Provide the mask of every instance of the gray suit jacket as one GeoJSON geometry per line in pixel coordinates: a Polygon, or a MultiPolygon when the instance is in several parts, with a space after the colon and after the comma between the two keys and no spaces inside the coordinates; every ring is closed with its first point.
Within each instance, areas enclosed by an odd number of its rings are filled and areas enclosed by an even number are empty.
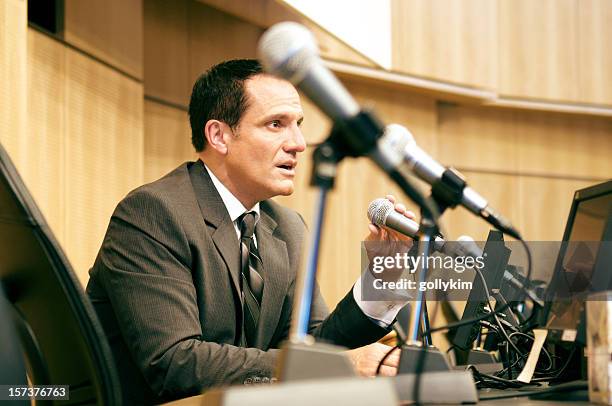
{"type": "MultiPolygon", "coordinates": [[[[223,203],[201,161],[182,165],[161,179],[132,191],[118,206],[113,214],[101,248],[90,274],[87,292],[101,320],[113,351],[121,379],[126,403],[148,403],[165,401],[198,393],[208,387],[272,376],[279,345],[288,336],[296,275],[300,260],[300,250],[305,231],[304,223],[298,214],[271,201],[261,202],[260,220],[256,232],[259,250],[264,266],[264,290],[255,348],[239,348],[242,320],[242,309],[239,281],[239,244],[234,227],[223,203]]],[[[373,342],[388,332],[367,318],[357,306],[350,291],[330,315],[317,287],[314,295],[310,331],[317,338],[352,348],[373,342]]]]}

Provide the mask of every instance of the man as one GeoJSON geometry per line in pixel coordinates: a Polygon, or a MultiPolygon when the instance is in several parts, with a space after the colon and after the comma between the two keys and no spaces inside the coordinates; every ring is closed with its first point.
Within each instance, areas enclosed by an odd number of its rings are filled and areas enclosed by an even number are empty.
{"type": "MultiPolygon", "coordinates": [[[[258,62],[251,60],[236,60],[219,64],[200,77],[194,86],[189,109],[193,144],[199,155],[199,161],[184,164],[159,180],[132,191],[117,207],[92,270],[87,290],[108,336],[122,381],[126,403],[152,403],[195,394],[210,386],[257,381],[268,382],[273,374],[279,346],[288,336],[296,276],[306,226],[299,215],[269,200],[272,196],[292,194],[298,156],[306,147],[300,128],[303,115],[298,93],[290,83],[263,73],[258,62]]],[[[360,292],[351,290],[330,315],[317,288],[315,292],[309,331],[318,339],[357,349],[347,352],[362,375],[373,375],[379,361],[389,348],[380,344],[368,345],[386,334],[400,306],[355,301],[360,292]]],[[[399,358],[395,354],[387,359],[381,372],[393,375],[399,358]]],[[[390,238],[387,232],[370,225],[372,239],[390,238]]],[[[397,210],[411,217],[400,205],[397,210]]]]}

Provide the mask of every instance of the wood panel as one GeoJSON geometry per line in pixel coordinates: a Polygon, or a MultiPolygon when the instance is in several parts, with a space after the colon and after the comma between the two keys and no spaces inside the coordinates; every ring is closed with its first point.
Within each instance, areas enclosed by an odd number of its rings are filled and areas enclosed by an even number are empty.
{"type": "Polygon", "coordinates": [[[65,0],[65,27],[64,37],[66,41],[139,79],[143,78],[143,54],[142,50],[143,38],[143,0],[91,0],[87,1],[75,0],[65,0]]]}
{"type": "Polygon", "coordinates": [[[462,106],[450,104],[439,104],[437,109],[438,119],[438,153],[436,157],[441,163],[450,166],[466,168],[490,170],[517,171],[518,167],[518,140],[516,132],[516,112],[510,111],[462,106]]]}
{"type": "Polygon", "coordinates": [[[37,31],[28,29],[28,88],[27,92],[28,106],[28,130],[23,137],[27,146],[28,164],[20,168],[20,173],[60,244],[65,247],[65,197],[62,192],[65,188],[65,136],[65,47],[60,43],[37,31]]]}
{"type": "Polygon", "coordinates": [[[485,88],[495,88],[497,72],[496,35],[497,31],[496,16],[496,2],[487,0],[391,0],[393,70],[420,76],[485,88]]]}
{"type": "Polygon", "coordinates": [[[190,0],[178,0],[174,1],[160,0],[146,0],[144,4],[144,94],[184,106],[188,105],[192,86],[189,77],[189,35],[188,28],[190,0]]]}
{"type": "Polygon", "coordinates": [[[191,132],[187,112],[171,107],[150,101],[145,101],[144,106],[144,182],[151,182],[161,177],[185,161],[197,160],[197,156],[191,144],[191,132]]]}
{"type": "Polygon", "coordinates": [[[362,107],[373,109],[381,120],[385,123],[397,123],[403,125],[411,131],[418,144],[435,155],[437,150],[436,115],[435,109],[436,103],[434,99],[430,97],[403,92],[398,92],[390,88],[372,86],[368,84],[353,80],[346,80],[345,83],[348,90],[362,107]]]}
{"type": "Polygon", "coordinates": [[[27,163],[27,146],[22,136],[27,130],[27,98],[26,93],[27,77],[27,4],[24,0],[8,0],[0,3],[0,78],[2,85],[0,89],[0,141],[19,170],[25,167],[27,163]]]}
{"type": "Polygon", "coordinates": [[[612,27],[610,23],[612,19],[612,3],[608,0],[579,0],[578,5],[578,43],[579,101],[589,103],[612,104],[612,41],[612,27]]]}
{"type": "Polygon", "coordinates": [[[575,116],[571,115],[539,113],[531,112],[521,112],[517,117],[517,124],[519,171],[527,172],[545,173],[570,178],[577,176],[598,179],[608,179],[612,173],[612,119],[575,116]]]}
{"type": "Polygon", "coordinates": [[[519,177],[521,204],[522,231],[525,239],[532,241],[560,241],[562,238],[573,197],[576,190],[599,183],[595,181],[590,181],[528,177],[519,177]]]}
{"type": "Polygon", "coordinates": [[[190,2],[189,7],[189,41],[190,57],[189,80],[191,84],[205,71],[212,66],[225,60],[237,58],[256,58],[256,47],[258,39],[263,30],[245,21],[198,2],[190,2]]]}
{"type": "Polygon", "coordinates": [[[66,162],[65,194],[66,206],[66,251],[81,281],[85,283],[88,277],[87,272],[93,263],[114,207],[130,190],[143,183],[143,90],[142,85],[97,62],[71,49],[66,49],[66,162]]]}
{"type": "Polygon", "coordinates": [[[499,38],[499,94],[510,96],[563,101],[578,101],[578,59],[577,26],[578,0],[498,0],[499,38]]]}

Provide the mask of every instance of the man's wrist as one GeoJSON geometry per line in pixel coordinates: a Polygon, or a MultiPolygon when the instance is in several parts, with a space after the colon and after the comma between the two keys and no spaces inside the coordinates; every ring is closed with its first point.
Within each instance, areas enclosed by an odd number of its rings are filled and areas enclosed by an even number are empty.
{"type": "Polygon", "coordinates": [[[369,301],[363,300],[361,292],[361,278],[359,278],[353,287],[353,296],[358,306],[364,314],[374,322],[382,327],[387,328],[393,324],[397,315],[401,309],[406,303],[400,303],[393,301],[369,301]]]}

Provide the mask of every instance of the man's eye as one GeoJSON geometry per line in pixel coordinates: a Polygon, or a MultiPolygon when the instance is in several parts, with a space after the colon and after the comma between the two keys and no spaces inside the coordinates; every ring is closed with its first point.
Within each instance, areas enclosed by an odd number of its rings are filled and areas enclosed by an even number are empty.
{"type": "Polygon", "coordinates": [[[281,127],[281,123],[280,120],[274,120],[270,122],[269,125],[274,128],[279,128],[281,127]]]}

